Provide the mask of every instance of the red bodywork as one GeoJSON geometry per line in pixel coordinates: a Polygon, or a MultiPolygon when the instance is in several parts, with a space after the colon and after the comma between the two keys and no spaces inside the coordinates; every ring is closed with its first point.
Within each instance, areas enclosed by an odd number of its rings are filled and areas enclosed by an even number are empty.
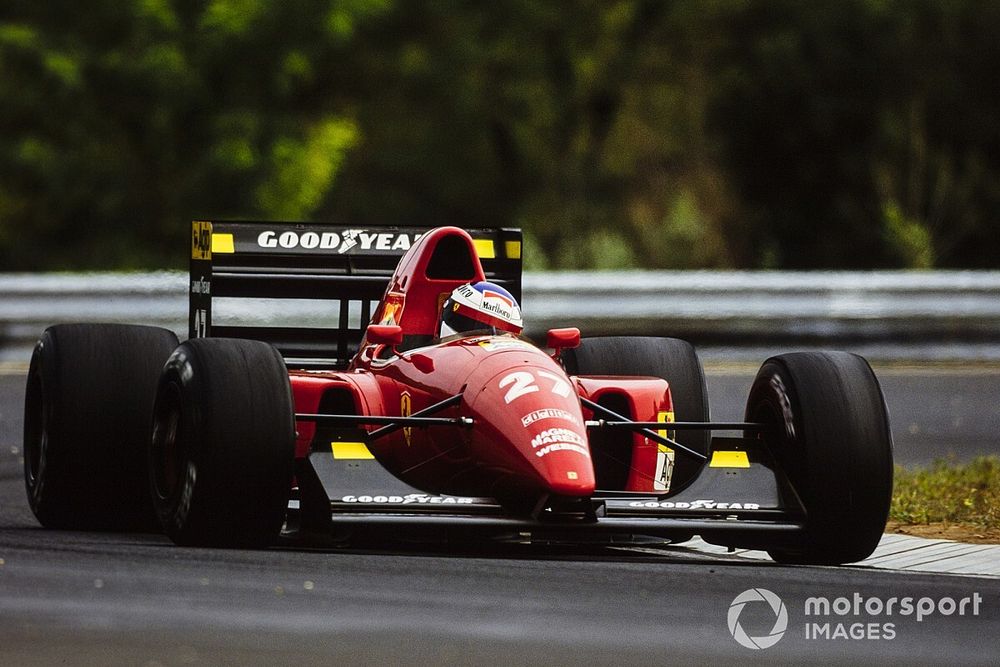
{"type": "MultiPolygon", "coordinates": [[[[485,279],[471,236],[461,229],[444,226],[426,234],[402,257],[371,323],[400,326],[405,342],[399,348],[364,341],[347,371],[295,371],[290,374],[297,413],[319,413],[322,400],[332,392],[357,415],[408,416],[460,393],[462,401],[439,415],[472,418],[473,426],[406,427],[370,443],[368,448],[382,466],[409,485],[431,493],[495,498],[510,506],[532,505],[540,498],[587,498],[594,493],[598,478],[584,421],[592,416],[581,408],[579,396],[598,402],[613,395],[620,405],[623,398],[633,421],[662,421],[673,417],[668,383],[659,378],[569,377],[555,358],[524,340],[511,336],[474,335],[441,341],[437,339],[441,305],[456,286],[485,279]]],[[[639,434],[622,434],[631,440],[629,474],[623,490],[662,493],[662,460],[658,461],[658,445],[639,434]]],[[[297,457],[307,457],[316,445],[317,424],[298,421],[297,457]]]]}

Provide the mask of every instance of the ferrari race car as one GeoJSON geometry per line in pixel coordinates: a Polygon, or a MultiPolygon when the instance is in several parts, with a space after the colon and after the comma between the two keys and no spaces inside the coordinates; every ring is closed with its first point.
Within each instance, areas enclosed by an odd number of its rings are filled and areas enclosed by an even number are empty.
{"type": "Polygon", "coordinates": [[[46,329],[35,349],[28,374],[25,409],[25,478],[30,507],[44,527],[74,529],[162,529],[178,545],[257,547],[319,535],[536,541],[586,542],[657,538],[679,543],[697,535],[714,544],[764,550],[781,562],[837,564],[862,560],[874,550],[885,527],[892,486],[892,448],[888,417],[878,381],[865,359],[843,352],[810,352],[779,355],[764,362],[751,386],[743,423],[711,422],[702,367],[692,345],[673,338],[582,337],[574,328],[548,330],[542,347],[521,336],[521,234],[512,229],[406,228],[353,229],[339,226],[249,222],[193,222],[188,339],[181,343],[168,329],[116,324],[62,324],[46,329]],[[248,320],[239,313],[280,314],[291,299],[319,305],[321,314],[300,325],[248,320]]]}

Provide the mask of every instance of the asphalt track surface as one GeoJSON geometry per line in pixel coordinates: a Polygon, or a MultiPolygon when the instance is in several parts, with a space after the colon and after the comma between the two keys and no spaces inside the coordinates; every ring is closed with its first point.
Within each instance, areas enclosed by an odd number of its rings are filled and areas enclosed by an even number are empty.
{"type": "MultiPolygon", "coordinates": [[[[675,548],[540,548],[534,545],[398,546],[251,551],[178,548],[160,536],[57,532],[39,529],[24,500],[19,445],[23,375],[2,375],[0,387],[0,665],[45,664],[539,664],[709,664],[725,662],[776,664],[996,664],[1000,655],[1000,579],[888,572],[856,567],[826,568],[737,563],[675,548]],[[726,617],[736,596],[750,588],[765,588],[781,597],[787,612],[787,630],[775,645],[758,651],[742,647],[731,636],[726,617]],[[867,613],[894,598],[926,598],[938,611],[918,621],[915,614],[867,613]],[[806,616],[806,598],[860,600],[859,614],[806,616]],[[829,624],[829,638],[805,636],[812,623],[829,624]],[[839,626],[865,638],[833,638],[839,626]],[[967,598],[964,616],[956,609],[967,598]]],[[[1000,450],[999,373],[988,368],[879,368],[895,427],[897,459],[915,464],[952,450],[961,458],[1000,450]]],[[[716,419],[737,418],[753,371],[739,368],[713,370],[709,380],[716,419]]],[[[750,602],[737,620],[752,638],[769,634],[777,616],[764,602],[750,602]]]]}

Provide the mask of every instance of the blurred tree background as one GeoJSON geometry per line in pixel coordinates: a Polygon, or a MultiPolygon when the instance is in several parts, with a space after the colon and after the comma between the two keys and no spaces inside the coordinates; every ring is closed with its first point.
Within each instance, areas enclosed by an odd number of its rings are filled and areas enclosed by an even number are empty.
{"type": "Polygon", "coordinates": [[[188,220],[200,217],[329,221],[361,226],[388,224],[520,225],[529,237],[528,268],[904,268],[1000,266],[1000,64],[994,49],[1000,30],[1000,4],[991,0],[596,0],[475,2],[467,0],[3,0],[0,11],[0,270],[184,267],[188,220]]]}

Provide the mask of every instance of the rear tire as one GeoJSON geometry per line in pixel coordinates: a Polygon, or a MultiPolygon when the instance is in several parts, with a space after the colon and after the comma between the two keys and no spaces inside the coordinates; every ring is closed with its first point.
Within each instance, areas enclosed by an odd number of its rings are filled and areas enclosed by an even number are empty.
{"type": "Polygon", "coordinates": [[[276,540],[282,527],[292,484],[295,439],[294,408],[288,374],[281,355],[270,345],[258,341],[208,338],[187,340],[168,359],[161,377],[154,410],[153,431],[149,453],[149,481],[157,513],[167,535],[179,545],[261,548],[276,540]]]}
{"type": "Polygon", "coordinates": [[[165,361],[179,341],[172,331],[153,327],[111,324],[61,324],[46,329],[35,348],[29,368],[25,399],[24,432],[24,479],[29,505],[40,523],[47,528],[109,530],[153,529],[157,527],[148,490],[146,456],[157,380],[165,361]]]}
{"type": "Polygon", "coordinates": [[[812,352],[781,355],[765,361],[752,385],[747,404],[746,421],[773,424],[774,430],[762,438],[804,505],[806,513],[806,538],[800,547],[767,552],[778,562],[810,564],[840,564],[861,561],[874,551],[884,531],[891,499],[893,466],[890,424],[880,386],[868,363],[859,356],[841,352],[812,352]]]}
{"type": "MultiPolygon", "coordinates": [[[[595,337],[582,340],[578,348],[563,350],[562,359],[567,372],[572,375],[612,375],[661,377],[669,383],[673,402],[675,421],[710,422],[709,402],[703,368],[693,346],[686,341],[674,338],[640,337],[595,337]]],[[[701,468],[703,464],[682,452],[676,452],[671,491],[680,488],[692,480],[701,468]]],[[[676,432],[676,441],[695,451],[707,456],[711,437],[710,431],[689,430],[676,432]]]]}

